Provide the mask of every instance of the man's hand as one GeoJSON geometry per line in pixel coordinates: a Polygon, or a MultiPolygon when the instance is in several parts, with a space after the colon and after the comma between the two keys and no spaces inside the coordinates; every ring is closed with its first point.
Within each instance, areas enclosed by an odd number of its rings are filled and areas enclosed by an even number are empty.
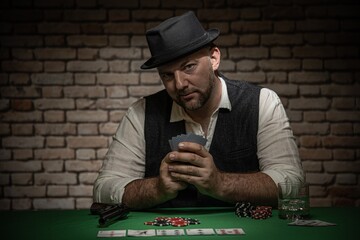
{"type": "MultiPolygon", "coordinates": [[[[178,191],[182,190],[186,188],[188,184],[175,178],[170,174],[169,169],[169,161],[170,163],[169,156],[171,154],[167,154],[165,158],[162,161],[160,168],[160,172],[158,180],[158,185],[160,193],[167,199],[172,199],[176,197],[178,193],[178,191]]],[[[173,164],[176,165],[176,163],[173,164]]]]}
{"type": "Polygon", "coordinates": [[[221,192],[221,188],[219,187],[222,183],[221,182],[221,173],[216,167],[213,161],[211,154],[202,146],[200,144],[188,142],[183,142],[179,144],[179,151],[175,151],[168,154],[169,158],[165,158],[165,162],[169,165],[167,166],[171,177],[176,180],[185,182],[193,185],[203,194],[211,196],[218,198],[221,192]]]}

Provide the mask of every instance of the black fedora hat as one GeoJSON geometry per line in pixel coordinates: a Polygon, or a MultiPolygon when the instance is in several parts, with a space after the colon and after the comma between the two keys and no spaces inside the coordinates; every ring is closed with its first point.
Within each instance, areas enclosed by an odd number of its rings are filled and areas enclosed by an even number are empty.
{"type": "Polygon", "coordinates": [[[141,67],[141,69],[149,69],[154,68],[196,51],[215,40],[219,35],[219,29],[210,29],[206,32],[192,10],[182,15],[171,18],[166,20],[157,26],[147,31],[146,36],[148,44],[152,57],[145,62],[141,67]]]}

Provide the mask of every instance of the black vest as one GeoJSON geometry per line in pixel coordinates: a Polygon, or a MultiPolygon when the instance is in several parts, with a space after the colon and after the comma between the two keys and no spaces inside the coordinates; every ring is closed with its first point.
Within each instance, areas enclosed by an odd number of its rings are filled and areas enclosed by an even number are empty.
{"type": "MultiPolygon", "coordinates": [[[[232,110],[224,109],[220,109],[215,129],[214,135],[209,152],[213,156],[214,162],[218,169],[225,172],[234,172],[238,173],[253,172],[259,171],[259,166],[257,154],[257,142],[258,120],[260,87],[252,85],[246,82],[230,80],[224,78],[226,83],[232,110]]],[[[145,177],[153,177],[159,175],[159,168],[162,160],[167,153],[171,151],[168,140],[172,137],[186,132],[184,121],[170,123],[170,119],[171,111],[173,102],[165,90],[146,97],[145,120],[146,161],[145,172],[145,177]]],[[[161,207],[184,207],[217,206],[229,206],[229,204],[201,194],[197,190],[194,186],[189,186],[188,188],[180,192],[176,198],[161,205],[161,207]]]]}

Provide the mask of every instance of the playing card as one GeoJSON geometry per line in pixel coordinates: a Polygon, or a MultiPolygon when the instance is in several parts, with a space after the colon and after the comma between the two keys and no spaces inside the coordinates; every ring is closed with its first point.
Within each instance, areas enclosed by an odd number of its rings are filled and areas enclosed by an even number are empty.
{"type": "Polygon", "coordinates": [[[216,233],[219,235],[241,235],[245,234],[245,233],[242,228],[226,228],[222,229],[215,229],[216,233]]]}
{"type": "Polygon", "coordinates": [[[98,231],[97,237],[125,237],[126,235],[126,230],[110,230],[106,231],[98,231]]]}
{"type": "Polygon", "coordinates": [[[128,237],[129,236],[138,237],[145,237],[156,236],[156,233],[154,229],[142,230],[130,230],[130,228],[127,232],[128,237]]]}
{"type": "Polygon", "coordinates": [[[215,233],[215,231],[211,228],[204,228],[200,229],[186,229],[187,236],[188,235],[214,235],[215,233]]]}
{"type": "Polygon", "coordinates": [[[184,142],[192,142],[200,144],[204,146],[208,140],[203,137],[199,135],[197,135],[193,133],[188,133],[187,135],[183,134],[172,137],[169,141],[170,146],[173,151],[177,151],[179,143],[184,142]]]}
{"type": "Polygon", "coordinates": [[[156,230],[156,235],[159,236],[174,236],[185,235],[185,233],[183,229],[166,229],[162,230],[156,230]]]}
{"type": "Polygon", "coordinates": [[[290,226],[313,226],[311,227],[320,226],[333,226],[337,225],[335,223],[331,223],[319,220],[302,220],[298,219],[293,222],[287,224],[290,226]]]}

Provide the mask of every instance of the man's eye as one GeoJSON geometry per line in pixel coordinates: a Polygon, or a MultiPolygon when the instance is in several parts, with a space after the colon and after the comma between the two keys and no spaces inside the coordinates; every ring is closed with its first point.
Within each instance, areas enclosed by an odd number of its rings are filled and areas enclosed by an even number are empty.
{"type": "Polygon", "coordinates": [[[172,79],[172,78],[171,74],[165,73],[164,73],[160,75],[160,78],[163,80],[167,81],[171,79],[172,79]]]}
{"type": "Polygon", "coordinates": [[[194,69],[196,65],[194,64],[189,64],[185,66],[185,70],[189,71],[190,70],[194,69]]]}

